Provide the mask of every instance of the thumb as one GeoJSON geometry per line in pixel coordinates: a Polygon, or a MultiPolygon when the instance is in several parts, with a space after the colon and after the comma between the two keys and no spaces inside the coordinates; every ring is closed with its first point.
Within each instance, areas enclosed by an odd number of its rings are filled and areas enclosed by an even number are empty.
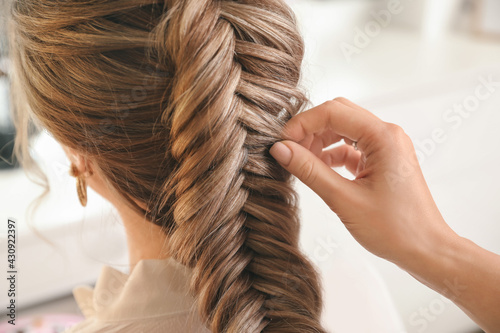
{"type": "Polygon", "coordinates": [[[340,205],[352,194],[353,188],[353,184],[347,179],[341,176],[310,151],[299,144],[288,140],[274,143],[270,150],[270,154],[288,171],[299,179],[321,197],[326,204],[333,209],[332,207],[340,205]]]}

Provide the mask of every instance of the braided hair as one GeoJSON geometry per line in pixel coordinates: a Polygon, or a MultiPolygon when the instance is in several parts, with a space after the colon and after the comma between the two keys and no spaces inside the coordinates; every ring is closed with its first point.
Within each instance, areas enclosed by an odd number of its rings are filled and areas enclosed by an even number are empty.
{"type": "Polygon", "coordinates": [[[13,54],[18,74],[17,85],[33,115],[58,141],[89,156],[105,175],[110,187],[134,209],[162,228],[168,237],[168,253],[179,262],[193,269],[190,288],[197,301],[199,313],[212,332],[326,332],[321,325],[322,291],[319,277],[311,263],[298,247],[300,226],[297,195],[293,188],[291,176],[269,154],[269,148],[281,138],[284,123],[304,108],[308,100],[298,87],[304,50],[293,12],[282,0],[165,0],[89,0],[59,1],[16,0],[13,7],[13,54]],[[146,210],[135,202],[144,202],[146,210]]]}

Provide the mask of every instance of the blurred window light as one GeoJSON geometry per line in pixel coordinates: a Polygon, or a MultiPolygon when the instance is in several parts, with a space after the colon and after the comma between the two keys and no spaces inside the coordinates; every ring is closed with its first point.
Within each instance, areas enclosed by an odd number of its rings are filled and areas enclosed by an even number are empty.
{"type": "Polygon", "coordinates": [[[436,40],[442,38],[449,30],[450,25],[460,5],[460,0],[425,0],[423,21],[422,28],[423,37],[429,40],[436,40]]]}

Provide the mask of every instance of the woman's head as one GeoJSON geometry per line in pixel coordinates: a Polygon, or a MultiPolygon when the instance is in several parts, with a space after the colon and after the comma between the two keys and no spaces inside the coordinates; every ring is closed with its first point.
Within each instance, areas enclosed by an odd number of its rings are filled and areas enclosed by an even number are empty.
{"type": "Polygon", "coordinates": [[[20,101],[25,99],[29,114],[61,144],[90,162],[107,183],[107,187],[135,210],[163,228],[169,239],[169,251],[175,259],[194,269],[191,287],[198,300],[200,312],[213,332],[255,332],[260,331],[323,332],[319,321],[322,304],[320,284],[314,269],[298,248],[299,226],[296,196],[289,175],[268,154],[269,147],[280,138],[284,123],[304,107],[306,100],[298,88],[303,50],[303,43],[296,29],[293,13],[282,1],[151,0],[101,1],[16,0],[13,5],[12,54],[16,70],[14,80],[18,102],[16,120],[21,139],[26,121],[20,101]]]}

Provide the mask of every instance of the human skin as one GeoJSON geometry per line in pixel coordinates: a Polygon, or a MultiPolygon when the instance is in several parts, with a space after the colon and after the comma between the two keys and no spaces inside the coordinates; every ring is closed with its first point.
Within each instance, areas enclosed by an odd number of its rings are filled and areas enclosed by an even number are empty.
{"type": "Polygon", "coordinates": [[[280,164],[318,194],[339,217],[347,229],[360,244],[374,254],[394,263],[424,284],[452,300],[486,332],[500,332],[500,256],[480,247],[471,241],[458,235],[447,225],[434,201],[421,171],[413,144],[402,128],[394,124],[384,122],[368,111],[344,98],[337,98],[296,116],[287,123],[284,134],[287,139],[274,145],[269,151],[280,164]],[[344,165],[356,178],[352,181],[342,177],[331,168],[344,165]],[[332,144],[343,139],[347,144],[338,147],[325,149],[332,144]],[[358,152],[351,144],[357,142],[358,152]]]}
{"type": "MultiPolygon", "coordinates": [[[[168,240],[166,235],[161,229],[161,227],[150,222],[131,209],[121,198],[115,195],[107,186],[104,178],[92,161],[84,155],[68,147],[61,145],[70,162],[75,164],[79,172],[87,175],[86,179],[87,185],[113,205],[119,214],[124,227],[127,239],[127,245],[129,256],[130,271],[132,271],[138,262],[143,259],[165,259],[170,256],[165,252],[166,244],[168,240]],[[92,175],[89,174],[91,170],[92,175]]],[[[145,209],[145,204],[135,200],[138,205],[145,209]]]]}

